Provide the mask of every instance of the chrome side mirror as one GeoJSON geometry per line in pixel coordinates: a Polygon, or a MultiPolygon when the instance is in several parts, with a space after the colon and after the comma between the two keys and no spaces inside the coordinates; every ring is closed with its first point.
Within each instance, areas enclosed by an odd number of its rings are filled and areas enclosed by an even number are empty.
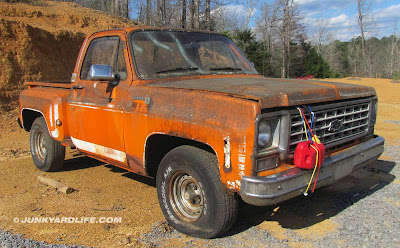
{"type": "Polygon", "coordinates": [[[115,76],[113,75],[111,66],[109,65],[108,65],[95,64],[91,65],[88,75],[88,80],[95,81],[105,81],[110,82],[115,81],[115,76]]]}

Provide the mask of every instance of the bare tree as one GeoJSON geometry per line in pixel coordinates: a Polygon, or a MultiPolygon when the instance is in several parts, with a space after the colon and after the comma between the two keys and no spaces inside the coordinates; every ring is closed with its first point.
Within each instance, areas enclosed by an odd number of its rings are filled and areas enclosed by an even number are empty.
{"type": "Polygon", "coordinates": [[[397,27],[399,19],[396,19],[394,23],[394,28],[393,33],[391,37],[391,43],[389,49],[390,50],[388,58],[387,68],[388,74],[387,76],[389,77],[393,77],[395,64],[395,60],[398,59],[398,49],[399,39],[397,36],[397,27]]]}
{"type": "Polygon", "coordinates": [[[299,13],[293,0],[275,0],[272,4],[264,3],[261,7],[261,16],[258,21],[257,28],[258,32],[267,44],[268,50],[271,55],[269,58],[270,62],[269,63],[270,66],[276,66],[280,60],[280,77],[284,78],[289,77],[289,75],[291,64],[291,52],[292,42],[297,41],[301,37],[304,30],[302,23],[302,17],[299,13]]]}
{"type": "Polygon", "coordinates": [[[165,26],[166,24],[166,10],[167,12],[166,5],[166,0],[157,0],[157,25],[160,26],[165,26]]]}
{"type": "Polygon", "coordinates": [[[218,31],[232,31],[238,29],[242,30],[246,29],[245,26],[245,18],[244,18],[242,10],[238,8],[234,8],[223,6],[218,6],[217,8],[213,10],[212,17],[214,21],[215,29],[218,31]]]}
{"type": "Polygon", "coordinates": [[[129,0],[125,0],[124,3],[124,17],[128,19],[130,18],[129,15],[129,0]]]}
{"type": "Polygon", "coordinates": [[[366,49],[365,35],[364,24],[365,6],[367,0],[357,0],[358,2],[357,6],[358,10],[358,24],[360,29],[362,41],[362,51],[365,59],[367,51],[366,53],[366,49]]]}
{"type": "Polygon", "coordinates": [[[182,28],[186,28],[186,17],[187,13],[186,15],[187,5],[187,0],[182,0],[182,7],[181,5],[182,11],[181,22],[181,26],[182,28]]]}
{"type": "Polygon", "coordinates": [[[283,17],[281,29],[282,51],[282,63],[281,78],[285,78],[287,76],[288,72],[287,73],[288,65],[288,56],[290,47],[289,46],[290,42],[289,37],[290,39],[290,25],[291,21],[290,19],[291,15],[290,13],[291,5],[293,4],[293,0],[284,0],[282,1],[283,7],[283,17]]]}
{"type": "Polygon", "coordinates": [[[146,0],[133,0],[135,1],[131,1],[129,6],[132,11],[134,16],[136,16],[137,19],[136,20],[141,23],[145,23],[146,21],[146,17],[145,19],[146,13],[146,0]]]}
{"type": "Polygon", "coordinates": [[[361,62],[363,69],[362,75],[365,76],[371,76],[372,68],[372,64],[369,56],[369,52],[367,47],[366,38],[367,35],[371,30],[373,24],[372,21],[373,18],[371,12],[371,4],[372,4],[371,0],[357,0],[358,20],[358,25],[360,30],[361,40],[362,61],[361,62]]]}
{"type": "Polygon", "coordinates": [[[200,0],[195,0],[194,5],[194,28],[199,29],[200,27],[200,0]]]}
{"type": "Polygon", "coordinates": [[[211,30],[211,0],[205,0],[205,29],[207,30],[211,30]]]}
{"type": "Polygon", "coordinates": [[[281,18],[280,23],[281,23],[280,27],[281,45],[282,64],[281,77],[284,78],[289,77],[290,63],[290,50],[292,41],[300,30],[303,29],[301,22],[300,24],[301,17],[298,12],[293,0],[278,0],[278,7],[280,4],[282,11],[281,18]]]}
{"type": "Polygon", "coordinates": [[[324,54],[323,48],[327,46],[324,45],[326,45],[331,42],[332,42],[332,33],[329,26],[329,20],[324,18],[323,18],[316,20],[313,26],[313,31],[311,35],[311,38],[313,42],[316,47],[317,52],[320,54],[324,54]]]}
{"type": "Polygon", "coordinates": [[[263,71],[266,75],[273,76],[277,76],[276,72],[280,70],[280,66],[278,62],[281,56],[279,51],[278,53],[275,48],[277,47],[277,41],[279,34],[276,29],[277,23],[276,25],[277,20],[278,8],[271,6],[265,1],[260,7],[260,11],[261,15],[258,17],[257,24],[255,28],[257,34],[258,34],[257,38],[263,42],[266,46],[266,50],[269,55],[268,59],[264,62],[263,60],[263,71]]]}
{"type": "Polygon", "coordinates": [[[258,0],[246,0],[246,19],[244,27],[246,29],[250,28],[249,27],[250,22],[253,16],[254,12],[255,11],[258,4],[258,0]]]}
{"type": "Polygon", "coordinates": [[[152,6],[151,4],[151,0],[146,0],[146,19],[145,24],[147,25],[151,25],[152,23],[152,17],[151,6],[152,6]]]}

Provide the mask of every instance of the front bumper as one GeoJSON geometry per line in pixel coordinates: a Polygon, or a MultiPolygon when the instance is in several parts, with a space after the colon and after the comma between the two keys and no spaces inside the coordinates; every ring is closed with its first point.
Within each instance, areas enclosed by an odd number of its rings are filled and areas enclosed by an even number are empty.
{"type": "MultiPolygon", "coordinates": [[[[304,170],[296,167],[286,171],[263,177],[249,177],[243,176],[241,180],[241,187],[240,194],[243,200],[248,203],[253,205],[262,206],[272,205],[289,199],[302,194],[304,192],[311,177],[312,170],[304,170]]],[[[336,154],[326,157],[324,164],[321,166],[316,187],[317,188],[331,184],[348,175],[355,169],[361,167],[377,160],[384,150],[384,138],[376,135],[374,138],[365,142],[352,147],[336,154]]]]}

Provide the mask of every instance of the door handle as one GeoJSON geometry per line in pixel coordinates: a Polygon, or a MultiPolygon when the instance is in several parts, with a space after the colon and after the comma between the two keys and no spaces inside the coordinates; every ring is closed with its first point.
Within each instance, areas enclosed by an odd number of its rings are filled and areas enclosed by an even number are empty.
{"type": "Polygon", "coordinates": [[[80,89],[84,89],[84,86],[82,85],[74,85],[72,88],[75,90],[80,89]]]}

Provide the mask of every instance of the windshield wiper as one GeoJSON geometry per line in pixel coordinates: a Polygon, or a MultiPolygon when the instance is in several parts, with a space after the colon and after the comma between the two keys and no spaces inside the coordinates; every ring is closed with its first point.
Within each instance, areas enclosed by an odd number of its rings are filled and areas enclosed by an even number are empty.
{"type": "Polygon", "coordinates": [[[242,71],[242,69],[241,68],[227,67],[215,67],[213,68],[209,68],[209,71],[242,71]]]}
{"type": "Polygon", "coordinates": [[[175,68],[166,70],[159,71],[155,73],[159,74],[173,72],[189,71],[199,70],[198,69],[197,67],[189,67],[185,68],[181,67],[177,67],[179,68],[175,68]]]}

